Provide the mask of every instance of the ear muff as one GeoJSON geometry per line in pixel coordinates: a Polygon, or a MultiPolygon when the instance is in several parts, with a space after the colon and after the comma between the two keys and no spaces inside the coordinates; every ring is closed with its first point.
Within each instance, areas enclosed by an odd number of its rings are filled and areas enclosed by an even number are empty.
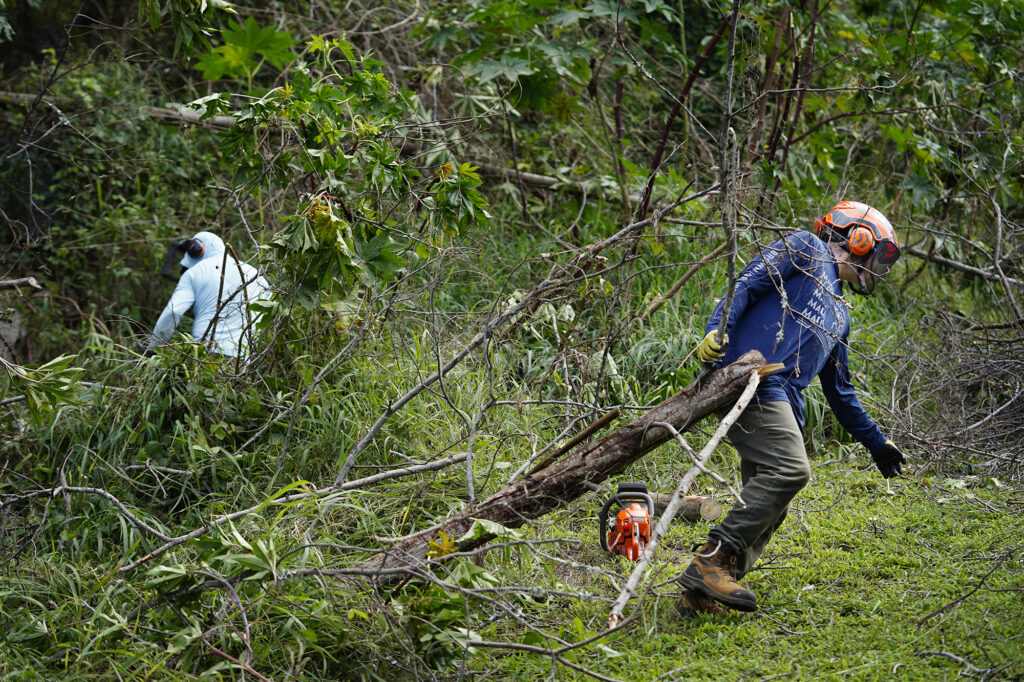
{"type": "Polygon", "coordinates": [[[874,246],[875,242],[875,238],[871,229],[860,225],[857,225],[849,229],[847,244],[847,248],[854,256],[863,257],[870,253],[874,246]]]}
{"type": "Polygon", "coordinates": [[[205,246],[202,241],[194,239],[188,239],[183,244],[184,250],[191,258],[198,259],[202,257],[205,251],[205,246]]]}

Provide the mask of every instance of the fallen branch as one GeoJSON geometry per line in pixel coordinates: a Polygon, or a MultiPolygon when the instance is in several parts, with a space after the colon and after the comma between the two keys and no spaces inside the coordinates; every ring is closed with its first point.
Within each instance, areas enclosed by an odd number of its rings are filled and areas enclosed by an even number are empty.
{"type": "Polygon", "coordinates": [[[358,488],[385,480],[438,470],[462,461],[466,458],[466,454],[462,453],[436,462],[391,470],[336,486],[296,493],[265,501],[251,507],[216,517],[201,527],[185,534],[174,537],[169,537],[143,524],[124,509],[123,505],[107,492],[101,489],[67,488],[47,489],[17,496],[17,499],[9,499],[0,503],[0,508],[12,503],[32,497],[44,495],[54,496],[63,492],[82,492],[100,495],[112,501],[134,524],[161,539],[165,540],[164,544],[130,564],[118,570],[122,573],[128,572],[180,545],[192,539],[200,537],[215,528],[230,522],[258,512],[270,505],[283,505],[358,488]]]}
{"type": "Polygon", "coordinates": [[[36,278],[30,276],[22,278],[10,280],[0,280],[0,290],[18,288],[24,286],[39,290],[44,289],[36,278]]]}
{"type": "Polygon", "coordinates": [[[48,497],[52,498],[71,493],[78,493],[96,495],[102,497],[107,500],[117,508],[121,515],[138,528],[162,540],[169,541],[170,537],[150,525],[129,510],[125,504],[109,492],[101,488],[66,486],[68,485],[59,485],[52,488],[39,489],[20,494],[6,495],[0,501],[0,509],[31,499],[39,497],[48,497]]]}
{"type": "MultiPolygon", "coordinates": [[[[904,252],[924,260],[946,266],[965,273],[974,275],[990,281],[1004,283],[999,274],[964,264],[937,254],[930,253],[912,246],[907,246],[902,248],[904,252]]],[[[1024,286],[1024,281],[1015,278],[1007,277],[1004,282],[1018,286],[1024,286]]]]}
{"type": "MultiPolygon", "coordinates": [[[[561,459],[513,483],[481,502],[431,528],[409,536],[364,564],[363,568],[377,569],[398,566],[414,569],[424,565],[430,542],[442,531],[447,537],[462,538],[476,519],[489,520],[510,528],[520,527],[528,521],[542,516],[580,497],[593,486],[623,471],[632,463],[672,438],[672,432],[657,424],[666,423],[679,432],[685,431],[705,417],[733,403],[741,393],[752,370],[765,376],[777,370],[777,365],[765,366],[763,355],[752,350],[728,367],[713,371],[702,380],[689,386],[649,411],[645,415],[601,438],[581,445],[561,459]]],[[[467,551],[486,543],[490,536],[462,543],[457,549],[467,551]]]]}
{"type": "Polygon", "coordinates": [[[916,653],[919,656],[940,656],[948,659],[965,666],[969,674],[974,675],[982,675],[984,680],[985,676],[992,672],[991,668],[982,669],[975,666],[962,657],[950,652],[942,651],[924,651],[916,653]]]}
{"type": "Polygon", "coordinates": [[[1012,549],[999,557],[992,567],[979,581],[971,590],[944,606],[939,608],[920,619],[918,623],[919,627],[932,618],[954,608],[980,590],[984,586],[987,579],[1001,566],[1007,561],[1014,557],[1017,549],[1012,549]]]}
{"type": "MultiPolygon", "coordinates": [[[[748,383],[734,406],[722,421],[712,437],[695,459],[695,463],[680,481],[665,512],[660,518],[643,555],[637,563],[630,577],[614,603],[608,619],[608,628],[614,628],[620,619],[624,608],[629,599],[633,595],[650,561],[656,552],[660,539],[664,535],[682,503],[682,499],[692,485],[698,474],[704,471],[704,465],[732,425],[744,410],[756,391],[760,378],[758,372],[755,370],[750,372],[748,383]]],[[[685,445],[681,435],[675,431],[674,436],[685,445]]],[[[666,429],[676,431],[669,425],[663,425],[666,429]]]]}
{"type": "Polygon", "coordinates": [[[248,664],[214,646],[205,640],[202,642],[215,654],[227,661],[239,667],[246,672],[251,674],[262,682],[272,682],[269,678],[265,677],[254,669],[248,664]]]}

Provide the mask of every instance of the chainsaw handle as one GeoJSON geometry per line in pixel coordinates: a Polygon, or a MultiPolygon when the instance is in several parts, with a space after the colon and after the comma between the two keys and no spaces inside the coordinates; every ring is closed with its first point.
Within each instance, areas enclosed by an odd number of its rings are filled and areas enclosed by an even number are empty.
{"type": "Polygon", "coordinates": [[[654,519],[654,504],[652,496],[646,492],[632,491],[626,492],[618,492],[607,500],[598,514],[600,532],[599,533],[601,545],[604,551],[610,551],[607,542],[607,537],[608,530],[607,526],[608,518],[608,513],[613,504],[617,504],[621,507],[627,506],[626,503],[633,502],[639,502],[644,504],[647,508],[650,518],[654,519]]]}
{"type": "Polygon", "coordinates": [[[607,524],[608,512],[611,506],[615,502],[617,495],[608,499],[603,506],[598,515],[599,525],[599,537],[602,549],[606,552],[610,551],[607,542],[606,536],[608,531],[607,524]]]}
{"type": "Polygon", "coordinates": [[[631,492],[621,492],[612,497],[612,501],[619,501],[620,506],[625,507],[632,502],[640,502],[646,506],[649,516],[653,519],[655,510],[652,496],[648,493],[644,492],[631,492]]]}

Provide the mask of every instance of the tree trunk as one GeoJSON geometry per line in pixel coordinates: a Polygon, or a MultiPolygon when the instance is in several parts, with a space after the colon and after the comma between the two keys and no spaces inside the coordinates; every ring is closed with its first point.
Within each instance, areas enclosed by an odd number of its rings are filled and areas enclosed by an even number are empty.
{"type": "MultiPolygon", "coordinates": [[[[514,529],[565,505],[608,478],[624,471],[630,464],[672,438],[665,428],[648,426],[656,422],[666,422],[683,433],[702,419],[734,402],[745,386],[752,369],[764,376],[780,369],[779,365],[766,366],[763,356],[758,351],[751,351],[729,366],[709,373],[632,422],[597,440],[580,445],[563,457],[513,483],[485,500],[435,526],[407,538],[366,562],[363,566],[370,570],[423,565],[431,541],[442,532],[453,539],[463,536],[477,519],[490,520],[514,529]]],[[[489,536],[458,545],[458,551],[468,551],[489,541],[489,536]]]]}

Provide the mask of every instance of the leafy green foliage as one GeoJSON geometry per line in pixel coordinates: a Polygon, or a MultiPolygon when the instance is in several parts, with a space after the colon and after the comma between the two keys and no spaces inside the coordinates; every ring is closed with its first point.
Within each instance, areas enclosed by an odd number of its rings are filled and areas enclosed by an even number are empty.
{"type": "Polygon", "coordinates": [[[227,27],[221,31],[221,37],[224,43],[209,52],[198,55],[198,61],[195,68],[203,73],[204,78],[211,80],[218,80],[224,77],[244,78],[251,89],[254,78],[265,61],[279,69],[297,58],[290,50],[296,43],[289,35],[287,31],[279,31],[270,26],[261,29],[252,16],[245,19],[244,26],[232,20],[227,27]]]}
{"type": "Polygon", "coordinates": [[[157,0],[140,0],[138,16],[140,21],[147,20],[151,29],[155,31],[165,19],[169,19],[174,39],[174,55],[194,48],[208,46],[206,38],[211,24],[220,12],[235,14],[234,5],[226,0],[171,0],[164,2],[157,0]]]}
{"type": "Polygon", "coordinates": [[[445,578],[454,589],[437,584],[407,588],[405,592],[393,600],[391,605],[399,621],[406,629],[418,652],[428,664],[438,669],[444,669],[467,655],[474,654],[473,642],[481,639],[480,635],[468,627],[466,614],[472,612],[473,601],[464,590],[485,589],[501,584],[499,579],[486,570],[475,565],[470,560],[462,559],[453,562],[445,578]]]}
{"type": "MultiPolygon", "coordinates": [[[[525,679],[585,676],[575,665],[618,679],[775,676],[937,679],[959,673],[1018,678],[1019,480],[1006,455],[966,426],[1018,420],[1016,375],[983,375],[953,356],[940,325],[1005,324],[1012,306],[994,268],[998,243],[1006,276],[1021,279],[1015,226],[1021,224],[1020,12],[998,2],[828,4],[814,17],[775,1],[745,6],[738,33],[736,131],[743,175],[741,261],[784,228],[805,227],[840,194],[870,200],[892,216],[903,242],[981,271],[937,273],[907,254],[873,300],[853,299],[852,372],[863,403],[910,457],[909,477],[885,485],[832,417],[819,390],[808,390],[806,433],[815,473],[750,583],[764,604],[762,615],[679,620],[673,581],[708,525],[672,527],[632,628],[581,644],[601,632],[628,565],[598,550],[592,519],[600,501],[590,495],[515,531],[478,519],[463,538],[431,533],[426,556],[445,561],[403,583],[365,580],[359,568],[399,538],[422,531],[500,489],[612,404],[636,413],[687,386],[698,369],[689,355],[725,282],[723,262],[709,264],[650,316],[646,307],[721,241],[714,192],[657,215],[630,243],[604,247],[588,268],[565,274],[559,267],[631,222],[676,95],[691,74],[695,84],[668,131],[654,199],[708,190],[716,180],[726,39],[693,75],[694,61],[721,22],[720,8],[701,2],[459,2],[429,7],[334,8],[354,36],[309,35],[308,6],[261,8],[225,25],[226,3],[144,1],[138,7],[156,48],[141,62],[121,59],[139,46],[98,26],[76,39],[54,84],[57,54],[11,78],[12,91],[49,93],[34,110],[13,105],[0,115],[8,139],[0,179],[12,241],[5,263],[44,278],[48,292],[11,301],[29,322],[31,340],[15,350],[45,360],[5,366],[0,479],[0,554],[13,568],[0,590],[0,677],[193,678],[406,679],[473,675],[525,679]],[[214,357],[192,344],[165,347],[145,360],[133,350],[171,291],[154,277],[167,242],[203,228],[215,230],[274,280],[275,298],[258,304],[264,338],[246,362],[214,357]],[[503,328],[487,327],[548,275],[569,279],[503,328]],[[190,100],[204,126],[155,123],[143,107],[190,100]],[[383,419],[348,476],[363,483],[326,493],[355,446],[383,419]],[[470,338],[485,330],[485,342],[404,404],[395,402],[445,368],[470,338]],[[516,173],[493,176],[511,167],[556,178],[537,192],[516,173]],[[489,550],[475,557],[450,556],[460,543],[489,538],[489,550]],[[452,466],[382,479],[456,455],[468,457],[452,466]],[[1003,241],[996,242],[994,204],[1003,212],[1003,241]],[[963,390],[943,383],[951,374],[971,379],[963,390]],[[164,537],[191,537],[161,554],[164,537]],[[778,42],[774,79],[764,71],[778,42]],[[807,70],[809,90],[789,81],[807,70]]],[[[665,492],[676,484],[685,455],[667,446],[637,462],[627,474],[665,492]]],[[[1000,359],[1013,327],[985,328],[985,351],[1000,359]]],[[[711,467],[734,479],[739,462],[724,446],[711,467]]],[[[701,492],[727,496],[703,478],[701,492]]]]}
{"type": "Polygon", "coordinates": [[[0,358],[4,373],[0,380],[0,393],[7,395],[13,392],[22,394],[31,413],[38,420],[42,420],[54,412],[61,403],[74,403],[77,399],[78,388],[76,379],[82,372],[82,368],[71,366],[76,356],[60,356],[39,366],[30,368],[17,365],[0,358]]]}
{"type": "MultiPolygon", "coordinates": [[[[351,45],[342,39],[313,38],[309,46],[311,61],[296,64],[286,85],[275,89],[239,112],[237,127],[223,138],[224,151],[257,162],[250,130],[284,121],[300,135],[301,147],[285,147],[269,169],[261,164],[239,168],[239,182],[262,177],[273,187],[276,183],[289,184],[294,173],[306,174],[317,182],[313,191],[273,239],[278,261],[296,285],[299,303],[308,308],[336,309],[353,294],[356,283],[369,289],[391,281],[409,261],[403,254],[415,245],[413,253],[425,258],[431,245],[465,233],[468,226],[481,224],[486,218],[485,201],[477,190],[482,181],[469,164],[443,163],[428,188],[416,190],[421,172],[401,157],[394,141],[395,130],[416,120],[418,113],[412,93],[399,91],[381,74],[379,62],[357,57],[351,45]],[[420,211],[429,229],[426,240],[409,240],[420,211]]],[[[225,96],[210,96],[198,102],[207,116],[224,109],[225,96]]]]}

